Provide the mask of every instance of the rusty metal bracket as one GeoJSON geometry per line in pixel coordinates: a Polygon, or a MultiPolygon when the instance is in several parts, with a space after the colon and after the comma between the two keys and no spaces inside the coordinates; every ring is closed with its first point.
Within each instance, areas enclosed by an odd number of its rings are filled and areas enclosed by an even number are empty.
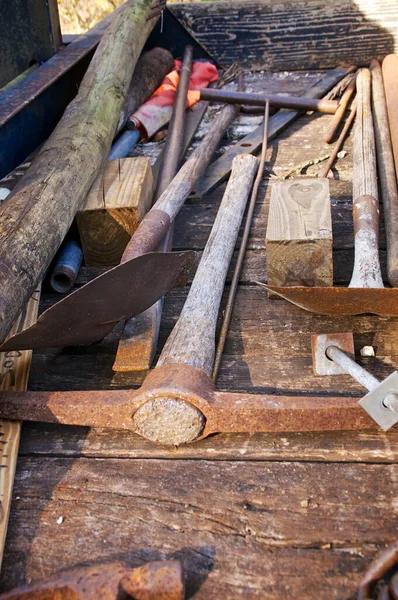
{"type": "Polygon", "coordinates": [[[354,356],[354,352],[353,333],[336,333],[334,334],[311,335],[311,339],[313,366],[315,375],[323,376],[327,375],[346,374],[346,371],[339,365],[328,357],[326,353],[327,348],[331,346],[336,346],[350,355],[354,356]]]}
{"type": "Polygon", "coordinates": [[[370,391],[358,403],[385,432],[398,423],[398,372],[396,371],[381,382],[357,363],[354,359],[353,337],[352,333],[312,335],[313,363],[315,374],[320,375],[349,374],[358,382],[370,391]]]}

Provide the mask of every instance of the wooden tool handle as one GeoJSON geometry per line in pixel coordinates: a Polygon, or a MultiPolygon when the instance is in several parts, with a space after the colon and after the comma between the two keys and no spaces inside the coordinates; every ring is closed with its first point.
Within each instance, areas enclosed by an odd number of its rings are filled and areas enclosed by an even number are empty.
{"type": "MultiPolygon", "coordinates": [[[[380,63],[376,60],[372,60],[370,67],[372,82],[372,107],[373,111],[377,157],[378,173],[380,182],[387,242],[387,270],[389,282],[394,287],[398,287],[398,195],[391,139],[383,81],[383,77],[380,63]]],[[[398,100],[394,101],[398,107],[398,100]]]]}
{"type": "Polygon", "coordinates": [[[215,334],[217,318],[226,275],[238,234],[246,204],[258,164],[258,159],[247,154],[234,158],[230,179],[199,266],[183,309],[172,333],[169,337],[158,362],[158,366],[168,363],[182,363],[200,368],[210,375],[212,370],[215,348],[215,334]]]}
{"type": "Polygon", "coordinates": [[[382,68],[389,124],[395,164],[396,175],[398,179],[398,95],[398,54],[390,54],[385,57],[382,64],[382,68]]]}
{"type": "Polygon", "coordinates": [[[375,142],[371,106],[371,84],[370,71],[366,69],[361,69],[357,77],[357,116],[354,133],[354,168],[353,191],[353,212],[355,243],[355,260],[352,278],[349,287],[367,287],[378,288],[383,286],[379,260],[378,248],[379,209],[376,163],[375,142]]]}

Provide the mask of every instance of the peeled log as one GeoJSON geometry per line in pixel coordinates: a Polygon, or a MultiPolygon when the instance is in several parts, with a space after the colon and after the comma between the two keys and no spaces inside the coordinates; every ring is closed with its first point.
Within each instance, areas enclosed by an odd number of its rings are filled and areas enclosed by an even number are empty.
{"type": "Polygon", "coordinates": [[[67,108],[60,122],[32,164],[26,175],[0,208],[0,344],[4,341],[13,323],[44,274],[70,226],[76,212],[81,206],[109,151],[135,66],[143,46],[158,18],[147,19],[151,12],[152,0],[130,0],[116,16],[101,41],[85,75],[76,97],[67,108]]]}

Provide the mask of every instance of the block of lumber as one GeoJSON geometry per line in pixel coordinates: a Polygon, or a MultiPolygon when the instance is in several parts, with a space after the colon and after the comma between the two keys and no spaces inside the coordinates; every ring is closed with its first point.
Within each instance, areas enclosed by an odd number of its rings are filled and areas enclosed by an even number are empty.
{"type": "Polygon", "coordinates": [[[153,185],[152,172],[149,158],[144,157],[111,160],[107,161],[103,170],[94,183],[89,192],[84,209],[77,213],[77,220],[86,266],[111,266],[119,264],[126,245],[137,228],[139,223],[150,208],[153,194],[153,185]]]}
{"type": "Polygon", "coordinates": [[[305,178],[275,182],[272,188],[266,236],[266,245],[268,280],[269,285],[286,286],[306,285],[311,286],[333,286],[332,237],[332,227],[329,182],[326,178],[313,179],[305,178]]]}
{"type": "Polygon", "coordinates": [[[69,105],[57,126],[34,160],[28,172],[0,208],[0,343],[4,341],[18,315],[41,280],[101,168],[110,148],[136,63],[143,47],[158,18],[152,15],[152,0],[128,0],[102,38],[83,79],[76,97],[69,105]]]}

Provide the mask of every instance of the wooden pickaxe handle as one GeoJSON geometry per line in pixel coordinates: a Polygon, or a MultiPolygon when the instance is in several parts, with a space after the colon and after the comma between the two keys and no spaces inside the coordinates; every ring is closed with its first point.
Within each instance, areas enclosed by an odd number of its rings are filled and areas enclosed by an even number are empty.
{"type": "Polygon", "coordinates": [[[387,273],[390,284],[394,287],[398,287],[398,194],[391,135],[388,116],[386,97],[388,92],[390,111],[394,107],[398,112],[398,100],[391,88],[394,84],[393,77],[398,83],[398,58],[397,56],[395,72],[390,73],[387,60],[384,81],[380,64],[376,59],[371,62],[370,68],[372,79],[372,103],[375,131],[378,170],[383,206],[387,246],[387,273]]]}
{"type": "Polygon", "coordinates": [[[380,266],[378,249],[379,227],[379,207],[377,177],[375,141],[371,105],[371,78],[369,69],[361,69],[357,77],[357,115],[354,132],[354,167],[353,190],[353,213],[355,244],[355,259],[353,272],[349,287],[362,288],[383,288],[383,283],[380,266]]]}

